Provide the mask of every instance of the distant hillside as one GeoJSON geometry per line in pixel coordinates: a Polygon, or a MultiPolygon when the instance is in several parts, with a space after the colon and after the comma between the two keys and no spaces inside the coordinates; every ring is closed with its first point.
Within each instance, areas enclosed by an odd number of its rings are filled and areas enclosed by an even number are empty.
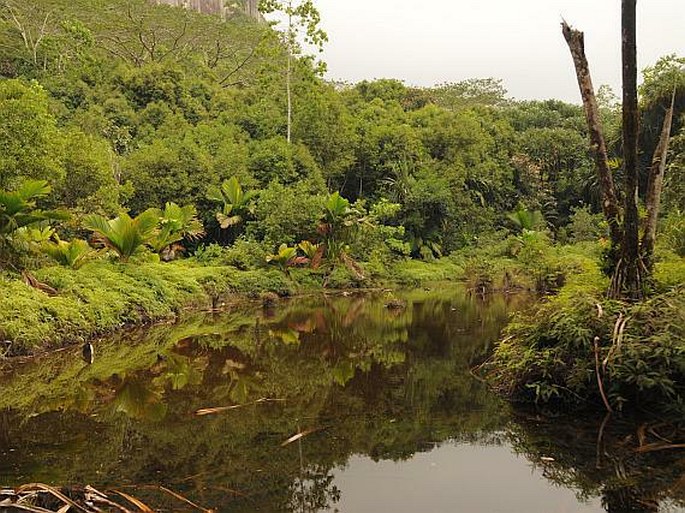
{"type": "Polygon", "coordinates": [[[236,1],[216,0],[151,0],[155,3],[160,4],[165,4],[195,10],[202,13],[224,16],[237,11],[242,10],[252,18],[259,19],[261,16],[258,10],[258,0],[240,0],[236,1]]]}

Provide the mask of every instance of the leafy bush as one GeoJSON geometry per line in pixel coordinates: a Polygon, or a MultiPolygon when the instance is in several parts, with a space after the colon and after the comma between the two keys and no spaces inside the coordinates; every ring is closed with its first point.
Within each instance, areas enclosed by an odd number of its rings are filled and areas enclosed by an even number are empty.
{"type": "Polygon", "coordinates": [[[567,230],[569,233],[571,242],[595,241],[608,236],[608,229],[607,224],[602,214],[593,214],[588,207],[581,207],[573,210],[567,230]]]}
{"type": "Polygon", "coordinates": [[[633,407],[647,404],[651,408],[681,407],[685,402],[685,348],[682,343],[685,338],[685,288],[681,285],[642,303],[633,304],[606,300],[602,294],[607,284],[596,266],[570,275],[570,282],[555,296],[538,305],[533,311],[518,315],[508,328],[488,367],[490,383],[503,395],[517,402],[556,403],[571,407],[584,407],[603,404],[597,378],[598,371],[607,398],[615,409],[622,409],[627,402],[633,407]]]}
{"type": "Polygon", "coordinates": [[[263,242],[265,246],[272,250],[282,243],[295,244],[303,240],[317,240],[317,229],[323,208],[324,200],[323,189],[310,182],[302,182],[294,186],[286,187],[277,183],[270,184],[266,189],[262,190],[254,211],[254,220],[248,223],[247,233],[250,237],[263,242]]]}
{"type": "Polygon", "coordinates": [[[563,284],[564,276],[564,270],[557,259],[556,248],[552,247],[549,239],[545,233],[523,229],[522,234],[516,238],[518,245],[516,252],[516,258],[522,264],[523,270],[534,280],[534,288],[537,292],[546,293],[556,289],[563,284]]]}

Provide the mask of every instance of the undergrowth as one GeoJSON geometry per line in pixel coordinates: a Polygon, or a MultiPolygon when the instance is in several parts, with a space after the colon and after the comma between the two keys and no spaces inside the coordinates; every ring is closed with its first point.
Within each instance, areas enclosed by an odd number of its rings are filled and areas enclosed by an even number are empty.
{"type": "Polygon", "coordinates": [[[602,407],[605,400],[613,411],[625,408],[671,410],[685,413],[685,284],[682,278],[685,271],[685,259],[671,259],[658,264],[655,275],[657,292],[649,300],[635,304],[607,300],[604,293],[609,285],[596,266],[575,274],[569,274],[568,283],[555,295],[541,302],[533,311],[518,315],[507,329],[491,360],[485,367],[489,381],[497,391],[514,402],[557,405],[567,408],[602,407]]]}

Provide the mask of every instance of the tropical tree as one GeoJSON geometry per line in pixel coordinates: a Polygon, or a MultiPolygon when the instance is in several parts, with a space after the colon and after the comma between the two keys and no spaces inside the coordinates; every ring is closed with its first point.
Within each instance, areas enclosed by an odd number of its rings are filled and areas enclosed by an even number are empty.
{"type": "Polygon", "coordinates": [[[50,112],[48,93],[36,81],[28,84],[20,80],[13,79],[0,81],[0,146],[3,150],[0,154],[0,188],[15,188],[27,179],[36,180],[48,180],[53,183],[61,181],[66,173],[63,167],[63,137],[57,126],[56,118],[50,112]]]}
{"type": "Polygon", "coordinates": [[[51,192],[51,187],[46,181],[38,180],[31,180],[26,182],[17,190],[11,192],[0,190],[0,264],[9,263],[8,258],[13,251],[13,239],[19,230],[31,227],[47,221],[60,220],[66,220],[69,216],[63,211],[46,211],[36,208],[36,201],[45,197],[51,192]]]}
{"type": "Polygon", "coordinates": [[[235,176],[230,179],[223,182],[220,188],[216,187],[210,188],[207,195],[210,200],[224,204],[222,210],[216,214],[216,218],[223,230],[239,224],[244,220],[246,214],[250,212],[251,203],[257,195],[256,191],[244,191],[237,178],[235,176]]]}
{"type": "Polygon", "coordinates": [[[134,255],[142,250],[153,238],[160,220],[159,211],[155,209],[150,209],[133,218],[126,213],[122,213],[116,218],[109,220],[102,216],[94,214],[85,217],[83,224],[85,228],[94,232],[97,240],[106,247],[116,252],[122,261],[127,261],[134,255]]]}
{"type": "Polygon", "coordinates": [[[187,205],[182,207],[172,202],[168,202],[163,211],[158,211],[159,219],[159,228],[150,242],[154,251],[162,255],[165,260],[170,260],[174,258],[177,250],[183,248],[176,243],[186,239],[193,241],[199,239],[205,233],[201,222],[197,217],[197,212],[195,206],[191,205],[187,205]]]}

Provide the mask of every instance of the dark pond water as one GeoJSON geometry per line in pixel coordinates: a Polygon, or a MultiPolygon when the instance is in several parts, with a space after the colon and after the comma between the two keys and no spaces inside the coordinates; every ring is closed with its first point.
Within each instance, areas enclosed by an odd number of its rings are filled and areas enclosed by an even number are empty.
{"type": "Polygon", "coordinates": [[[484,302],[456,288],[449,287],[396,294],[407,304],[403,309],[386,309],[387,296],[317,297],[286,300],[268,311],[250,303],[220,314],[197,315],[175,325],[160,326],[96,344],[96,362],[88,367],[73,349],[0,370],[0,488],[32,482],[124,490],[160,510],[181,511],[193,509],[156,488],[162,484],[206,508],[229,512],[518,512],[590,512],[685,511],[685,459],[681,451],[635,452],[641,432],[667,437],[663,425],[637,425],[624,420],[546,418],[535,414],[515,414],[468,371],[485,357],[511,313],[528,303],[525,297],[495,297],[484,302]]]}

